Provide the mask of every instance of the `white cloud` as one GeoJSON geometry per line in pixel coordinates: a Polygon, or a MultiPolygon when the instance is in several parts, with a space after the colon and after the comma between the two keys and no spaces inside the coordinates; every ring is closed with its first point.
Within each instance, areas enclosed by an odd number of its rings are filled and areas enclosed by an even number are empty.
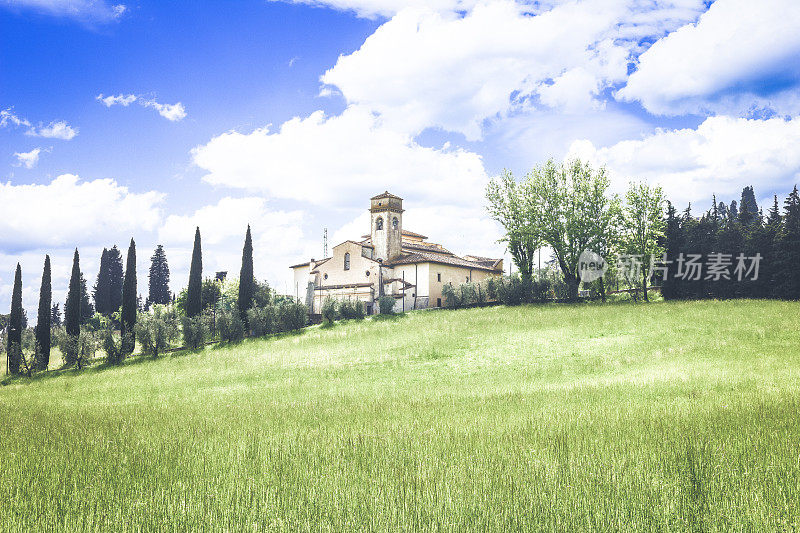
{"type": "Polygon", "coordinates": [[[106,107],[110,107],[114,105],[121,105],[126,107],[137,100],[139,98],[135,95],[131,94],[124,95],[124,94],[104,96],[101,94],[95,98],[99,101],[103,103],[106,107]]]}
{"type": "Polygon", "coordinates": [[[26,132],[26,135],[48,138],[53,138],[65,140],[72,140],[78,133],[78,129],[71,126],[65,121],[52,121],[49,125],[45,126],[40,125],[38,128],[32,127],[26,132]]]}
{"type": "Polygon", "coordinates": [[[0,249],[7,251],[16,250],[32,250],[44,247],[68,247],[113,241],[117,237],[129,236],[140,230],[151,231],[160,223],[160,206],[165,196],[157,192],[133,193],[110,178],[91,181],[80,181],[76,175],[66,174],[59,176],[48,184],[15,185],[11,183],[0,184],[0,212],[5,213],[0,222],[0,249]]]}
{"type": "Polygon", "coordinates": [[[606,164],[613,178],[613,186],[618,191],[624,190],[628,181],[641,179],[661,184],[669,200],[679,206],[691,201],[704,207],[710,205],[712,193],[719,199],[738,198],[743,186],[753,185],[759,195],[769,191],[788,193],[793,185],[800,180],[800,152],[796,148],[800,143],[800,117],[789,120],[778,119],[760,120],[719,116],[706,119],[697,129],[663,130],[640,140],[623,141],[609,147],[597,148],[589,141],[575,141],[569,154],[599,164],[606,164]]]}
{"type": "Polygon", "coordinates": [[[185,108],[181,102],[174,104],[162,104],[158,102],[153,98],[146,98],[132,94],[122,94],[105,96],[102,93],[95,98],[109,108],[115,105],[119,105],[126,107],[133,103],[138,101],[141,106],[155,109],[161,116],[171,121],[179,121],[187,116],[185,108]]]}
{"type": "Polygon", "coordinates": [[[794,114],[800,112],[800,98],[797,93],[800,82],[800,32],[797,25],[800,20],[800,4],[795,0],[768,0],[757,2],[749,0],[717,0],[696,24],[687,25],[661,39],[640,56],[638,70],[631,75],[626,87],[617,92],[619,97],[628,101],[639,100],[649,112],[660,114],[678,114],[711,112],[740,114],[767,108],[779,113],[794,114]]]}
{"type": "MultiPolygon", "coordinates": [[[[383,17],[390,18],[400,11],[412,7],[424,7],[440,11],[452,11],[468,9],[475,5],[475,0],[289,0],[290,3],[303,4],[318,7],[327,7],[338,10],[354,12],[360,17],[373,19],[377,17],[383,17]]],[[[282,0],[269,0],[273,1],[284,1],[282,0]]]]}
{"type": "Polygon", "coordinates": [[[299,211],[271,210],[264,199],[255,197],[239,198],[224,197],[217,204],[205,206],[188,215],[170,215],[159,230],[158,235],[159,241],[169,248],[170,264],[176,274],[173,278],[173,286],[178,287],[186,283],[195,230],[199,225],[201,233],[205,276],[212,276],[215,271],[224,270],[232,277],[238,277],[246,227],[250,224],[253,239],[255,276],[260,279],[284,280],[287,276],[288,266],[308,251],[304,242],[301,228],[303,213],[299,211]]]}
{"type": "Polygon", "coordinates": [[[66,140],[70,140],[78,134],[78,129],[71,126],[65,121],[52,121],[49,125],[45,126],[40,122],[38,127],[34,126],[25,118],[21,118],[14,113],[12,108],[8,108],[0,112],[0,127],[14,126],[16,127],[23,126],[28,128],[25,133],[27,135],[48,138],[56,138],[66,140]]]}
{"type": "Polygon", "coordinates": [[[110,4],[103,0],[4,0],[0,5],[5,5],[9,7],[25,8],[53,16],[67,17],[79,20],[97,22],[111,22],[119,19],[127,10],[125,4],[110,4]]]}
{"type": "Polygon", "coordinates": [[[345,99],[380,113],[388,126],[413,135],[431,126],[464,134],[470,140],[481,139],[483,123],[534,107],[555,107],[572,112],[582,112],[602,105],[602,91],[626,81],[629,56],[639,51],[641,37],[659,36],[679,25],[696,18],[704,8],[700,0],[666,1],[630,0],[614,3],[601,0],[567,1],[554,5],[521,5],[510,0],[498,0],[493,2],[479,3],[466,13],[420,8],[402,10],[370,36],[356,52],[339,58],[335,66],[322,75],[321,82],[339,89],[345,99]]]}
{"type": "Polygon", "coordinates": [[[141,102],[143,106],[156,109],[161,116],[171,121],[179,121],[186,117],[186,112],[183,104],[179,102],[175,104],[161,104],[153,99],[151,100],[142,100],[141,102]]]}
{"type": "Polygon", "coordinates": [[[18,117],[13,111],[12,108],[8,108],[0,111],[0,127],[6,127],[10,125],[17,126],[23,126],[30,127],[31,125],[27,119],[18,117]]]}
{"type": "Polygon", "coordinates": [[[363,199],[387,188],[412,198],[452,204],[481,203],[487,176],[479,155],[465,150],[446,147],[437,149],[421,146],[407,136],[385,128],[375,115],[360,107],[350,107],[338,116],[326,118],[321,110],[305,118],[294,118],[284,123],[277,132],[271,133],[268,126],[249,133],[227,132],[192,150],[194,163],[208,172],[203,179],[210,184],[263,192],[275,197],[334,207],[362,206],[363,199]]]}
{"type": "Polygon", "coordinates": [[[42,149],[37,147],[29,152],[17,152],[14,154],[18,161],[18,166],[23,166],[28,169],[34,168],[38,163],[40,155],[42,149]]]}

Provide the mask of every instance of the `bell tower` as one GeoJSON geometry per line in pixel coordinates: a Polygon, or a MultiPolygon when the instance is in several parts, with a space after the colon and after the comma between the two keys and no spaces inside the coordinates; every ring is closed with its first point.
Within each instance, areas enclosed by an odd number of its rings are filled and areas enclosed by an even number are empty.
{"type": "Polygon", "coordinates": [[[374,259],[390,260],[400,255],[401,251],[402,227],[402,198],[391,194],[387,191],[371,198],[370,214],[371,226],[370,236],[374,249],[374,259]]]}

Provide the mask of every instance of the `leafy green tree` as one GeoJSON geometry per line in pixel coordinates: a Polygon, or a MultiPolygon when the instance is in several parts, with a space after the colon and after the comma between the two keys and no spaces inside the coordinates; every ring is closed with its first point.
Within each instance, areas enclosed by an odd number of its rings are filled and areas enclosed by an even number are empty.
{"type": "Polygon", "coordinates": [[[132,353],[135,345],[135,326],[138,306],[137,301],[136,255],[135,241],[131,239],[127,256],[125,275],[123,283],[123,290],[121,320],[121,332],[124,340],[127,340],[123,349],[126,355],[132,353]]]}
{"type": "Polygon", "coordinates": [[[7,364],[8,371],[12,374],[18,374],[20,370],[23,322],[21,265],[18,262],[16,269],[12,293],[11,308],[9,320],[7,341],[8,343],[7,351],[8,357],[7,364]]]}
{"type": "Polygon", "coordinates": [[[51,331],[52,323],[51,308],[52,298],[51,275],[51,265],[49,255],[46,255],[44,264],[40,290],[37,321],[37,325],[35,329],[37,349],[37,361],[39,369],[46,370],[49,364],[51,343],[51,331]]]}
{"type": "Polygon", "coordinates": [[[81,317],[81,305],[82,301],[81,294],[81,281],[82,277],[80,269],[79,258],[77,247],[74,253],[73,263],[66,303],[65,302],[64,319],[67,336],[77,337],[80,333],[81,317]]]}
{"type": "Polygon", "coordinates": [[[199,316],[202,311],[202,259],[201,238],[199,228],[197,226],[195,236],[190,270],[185,308],[186,316],[192,318],[199,316]]]}
{"type": "Polygon", "coordinates": [[[171,293],[169,288],[170,276],[170,272],[163,246],[159,244],[151,257],[151,264],[149,272],[149,285],[148,300],[150,305],[166,305],[170,303],[171,299],[171,293]]]}
{"type": "Polygon", "coordinates": [[[238,312],[245,330],[249,330],[247,319],[247,310],[252,307],[255,286],[253,258],[253,250],[251,232],[250,226],[248,225],[243,249],[238,290],[238,312]]]}
{"type": "MultiPolygon", "coordinates": [[[[652,187],[645,183],[631,183],[626,195],[626,203],[624,211],[624,236],[626,249],[630,255],[642,256],[642,262],[649,261],[650,257],[660,260],[664,250],[661,244],[664,233],[663,205],[664,201],[662,189],[656,186],[652,187]]],[[[644,299],[648,301],[647,284],[650,273],[648,267],[643,267],[642,272],[642,287],[644,299]]]]}
{"type": "Polygon", "coordinates": [[[487,187],[486,196],[488,202],[487,209],[491,217],[504,227],[505,234],[501,241],[506,243],[507,248],[522,277],[528,280],[532,279],[535,252],[541,247],[542,242],[530,213],[530,201],[525,185],[517,182],[510,171],[506,170],[501,176],[491,179],[487,187]]]}
{"type": "Polygon", "coordinates": [[[526,185],[529,198],[526,215],[528,222],[535,232],[553,251],[564,280],[568,287],[568,299],[577,299],[579,283],[579,258],[582,251],[614,246],[610,230],[617,215],[612,208],[612,201],[606,195],[609,181],[604,168],[596,170],[578,160],[558,165],[551,159],[541,166],[534,168],[528,176],[526,185]]]}
{"type": "Polygon", "coordinates": [[[93,290],[93,296],[96,312],[101,314],[106,315],[112,312],[110,301],[110,271],[108,262],[109,254],[108,250],[104,248],[101,255],[100,265],[96,281],[93,290]]]}

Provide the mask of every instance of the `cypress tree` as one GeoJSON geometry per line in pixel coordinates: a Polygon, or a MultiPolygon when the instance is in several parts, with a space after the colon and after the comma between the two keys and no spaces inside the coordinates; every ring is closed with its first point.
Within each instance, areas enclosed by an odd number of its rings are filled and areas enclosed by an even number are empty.
{"type": "Polygon", "coordinates": [[[123,267],[121,254],[116,245],[108,250],[107,259],[109,295],[108,296],[108,313],[110,314],[118,311],[122,304],[123,278],[123,267]]]}
{"type": "Polygon", "coordinates": [[[39,350],[39,357],[37,361],[40,369],[46,370],[49,364],[51,340],[51,326],[52,322],[51,309],[52,298],[50,257],[46,254],[41,283],[36,332],[36,339],[39,350]]]}
{"type": "Polygon", "coordinates": [[[128,250],[122,294],[121,331],[123,338],[124,350],[128,353],[132,353],[135,344],[134,327],[136,321],[137,307],[136,251],[135,248],[135,243],[132,238],[128,250]],[[130,336],[130,341],[125,340],[125,336],[130,336]]]}
{"type": "Polygon", "coordinates": [[[81,314],[81,276],[79,261],[79,254],[76,247],[73,260],[73,265],[69,285],[68,293],[64,311],[64,320],[67,335],[78,336],[80,332],[81,314]]]}
{"type": "Polygon", "coordinates": [[[12,295],[11,309],[9,318],[7,355],[8,354],[7,364],[8,371],[12,374],[18,374],[20,367],[20,351],[21,347],[23,323],[21,266],[18,262],[16,269],[12,295]],[[11,346],[15,346],[14,350],[11,346]]]}
{"type": "Polygon", "coordinates": [[[95,285],[93,289],[93,295],[96,311],[101,314],[106,315],[112,312],[110,308],[110,282],[108,262],[108,250],[104,248],[101,255],[100,266],[95,285]]]}
{"type": "Polygon", "coordinates": [[[51,327],[57,327],[62,325],[60,305],[59,303],[55,303],[52,307],[51,318],[51,327]]]}
{"type": "Polygon", "coordinates": [[[239,282],[238,299],[238,307],[241,319],[245,326],[245,329],[249,329],[247,319],[247,311],[252,305],[254,286],[253,259],[253,251],[250,225],[248,225],[243,250],[239,282]]]}
{"type": "Polygon", "coordinates": [[[94,307],[91,301],[87,287],[87,282],[82,272],[81,271],[80,280],[80,295],[81,299],[80,314],[80,323],[85,324],[94,314],[94,307]]]}
{"type": "Polygon", "coordinates": [[[195,317],[201,314],[202,310],[202,262],[201,239],[199,228],[197,226],[194,243],[187,292],[185,309],[187,317],[195,317]]]}
{"type": "Polygon", "coordinates": [[[150,305],[155,304],[167,305],[171,300],[171,294],[169,289],[170,273],[169,268],[163,246],[159,244],[156,248],[151,258],[151,264],[149,272],[149,287],[148,302],[150,305]]]}

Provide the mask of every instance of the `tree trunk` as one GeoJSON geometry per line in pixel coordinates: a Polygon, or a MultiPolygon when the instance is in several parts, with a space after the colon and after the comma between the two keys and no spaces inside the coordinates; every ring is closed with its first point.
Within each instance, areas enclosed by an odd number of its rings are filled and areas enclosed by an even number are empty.
{"type": "Polygon", "coordinates": [[[578,301],[578,296],[579,282],[577,278],[573,276],[565,276],[565,281],[568,287],[568,301],[578,301]]]}
{"type": "Polygon", "coordinates": [[[643,274],[643,293],[644,299],[645,301],[649,301],[647,290],[647,273],[646,273],[643,268],[642,276],[643,274]]]}

